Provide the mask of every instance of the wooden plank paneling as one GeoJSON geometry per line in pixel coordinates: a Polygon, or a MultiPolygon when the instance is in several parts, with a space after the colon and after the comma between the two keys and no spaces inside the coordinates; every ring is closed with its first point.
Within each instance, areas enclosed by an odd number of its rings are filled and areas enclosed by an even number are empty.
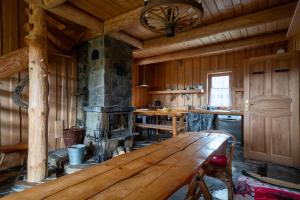
{"type": "Polygon", "coordinates": [[[297,35],[291,38],[289,44],[289,51],[299,51],[300,49],[300,34],[298,35],[297,35]]]}
{"type": "MultiPolygon", "coordinates": [[[[139,108],[148,106],[151,102],[151,98],[153,98],[148,94],[148,90],[149,91],[147,87],[138,87],[139,81],[139,68],[137,65],[133,64],[132,69],[132,102],[135,107],[139,108]]],[[[151,85],[153,85],[152,83],[155,81],[149,79],[151,78],[149,77],[153,78],[154,71],[153,70],[149,71],[147,70],[153,66],[150,65],[146,67],[147,74],[146,72],[146,74],[151,85]]]]}
{"type": "MultiPolygon", "coordinates": [[[[19,109],[12,101],[12,92],[14,88],[18,82],[18,74],[11,77],[1,80],[1,92],[0,97],[1,107],[0,105],[1,113],[0,117],[1,121],[1,128],[0,126],[1,134],[1,145],[5,145],[14,144],[20,143],[21,136],[20,127],[20,120],[19,109]]],[[[1,0],[1,23],[2,27],[1,34],[1,42],[2,55],[10,52],[19,48],[19,34],[18,20],[19,22],[18,13],[18,0],[6,1],[1,0]]],[[[17,163],[20,159],[20,155],[15,153],[7,156],[5,162],[2,167],[8,167],[12,166],[17,163]]]]}
{"type": "MultiPolygon", "coordinates": [[[[205,93],[203,94],[184,95],[178,94],[172,95],[170,98],[165,95],[155,95],[151,100],[160,99],[164,106],[180,108],[190,105],[197,107],[205,105],[208,103],[207,88],[207,77],[208,73],[217,72],[225,72],[232,71],[232,92],[233,90],[232,100],[234,108],[243,109],[243,91],[240,90],[243,88],[244,60],[253,57],[267,55],[276,53],[277,50],[282,47],[287,48],[287,43],[279,43],[274,45],[262,46],[262,47],[228,53],[209,56],[192,58],[188,59],[173,61],[162,63],[154,64],[150,67],[155,73],[155,77],[154,81],[151,85],[152,87],[148,90],[167,89],[183,89],[192,86],[196,86],[199,84],[203,84],[205,88],[205,93]],[[162,86],[161,83],[165,83],[165,86],[162,86]],[[159,82],[155,81],[159,80],[159,82]]],[[[150,95],[146,93],[141,94],[137,93],[132,97],[135,98],[135,95],[150,95]]],[[[137,102],[133,102],[134,106],[137,102]]],[[[147,104],[142,105],[146,106],[147,104]]]]}
{"type": "MultiPolygon", "coordinates": [[[[71,59],[63,57],[53,56],[49,56],[49,66],[48,64],[50,86],[49,105],[50,110],[49,117],[49,149],[51,150],[55,148],[55,130],[54,123],[57,119],[57,103],[58,105],[57,93],[62,94],[63,98],[59,100],[65,106],[60,115],[62,119],[67,121],[70,126],[75,125],[76,111],[76,96],[71,97],[71,93],[75,94],[77,87],[77,76],[75,59],[71,59]],[[57,78],[61,78],[62,87],[57,90],[57,78]]],[[[11,77],[0,80],[0,146],[21,143],[27,143],[28,139],[28,114],[26,109],[22,109],[13,102],[11,97],[13,91],[19,82],[29,75],[26,71],[25,71],[11,77]]],[[[0,0],[0,56],[25,46],[24,38],[27,34],[23,29],[23,24],[28,21],[28,17],[24,13],[24,9],[28,6],[23,0],[12,0],[8,1],[4,0],[0,0]]],[[[11,154],[6,156],[3,164],[0,169],[0,170],[20,164],[21,159],[19,154],[11,154]]],[[[28,100],[28,88],[25,87],[22,94],[22,98],[28,100]]]]}
{"type": "MultiPolygon", "coordinates": [[[[55,147],[55,138],[53,137],[55,133],[55,122],[57,118],[56,116],[57,114],[57,107],[56,103],[57,99],[57,90],[55,89],[50,89],[49,92],[49,96],[48,100],[49,106],[49,115],[48,134],[48,145],[54,147],[55,147]]],[[[48,73],[49,84],[49,87],[52,88],[56,88],[57,80],[57,75],[56,77],[57,72],[57,68],[58,68],[57,64],[57,60],[52,57],[49,57],[48,66],[49,75],[48,73]]]]}

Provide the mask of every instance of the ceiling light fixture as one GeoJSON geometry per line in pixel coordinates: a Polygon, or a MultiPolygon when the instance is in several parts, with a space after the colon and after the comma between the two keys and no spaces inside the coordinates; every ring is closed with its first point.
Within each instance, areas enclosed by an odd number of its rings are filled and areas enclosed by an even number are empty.
{"type": "Polygon", "coordinates": [[[202,5],[201,0],[145,0],[145,5],[141,13],[140,17],[140,21],[143,26],[148,29],[154,32],[162,33],[169,37],[173,36],[177,33],[191,29],[199,24],[200,20],[203,16],[203,9],[202,5]]]}

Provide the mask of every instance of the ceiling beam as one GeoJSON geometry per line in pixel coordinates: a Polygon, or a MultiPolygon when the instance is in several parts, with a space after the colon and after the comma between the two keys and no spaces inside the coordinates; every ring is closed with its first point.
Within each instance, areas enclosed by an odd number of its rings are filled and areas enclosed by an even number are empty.
{"type": "Polygon", "coordinates": [[[135,9],[123,14],[119,15],[104,22],[104,33],[108,34],[111,33],[118,32],[122,30],[124,30],[131,27],[133,25],[140,23],[139,18],[140,20],[140,15],[143,7],[142,7],[135,9]]]}
{"type": "Polygon", "coordinates": [[[68,37],[61,31],[59,30],[55,27],[49,25],[47,26],[48,32],[48,39],[56,46],[60,49],[67,52],[75,45],[76,41],[74,41],[68,37]]]}
{"type": "MultiPolygon", "coordinates": [[[[89,34],[88,37],[82,38],[85,40],[103,35],[104,23],[92,16],[83,12],[72,6],[67,3],[65,3],[53,8],[46,7],[48,6],[41,5],[42,8],[45,9],[54,14],[61,17],[73,22],[89,29],[90,29],[93,34],[89,34]]],[[[142,49],[143,47],[143,43],[139,40],[123,32],[117,32],[112,34],[112,37],[125,42],[137,48],[142,49]]]]}
{"type": "Polygon", "coordinates": [[[289,38],[297,35],[300,34],[300,1],[299,1],[294,13],[291,23],[288,30],[287,37],[289,38]]]}
{"type": "Polygon", "coordinates": [[[215,34],[237,29],[270,22],[285,18],[290,18],[294,12],[297,2],[293,2],[284,5],[250,14],[245,15],[238,17],[226,20],[220,22],[197,28],[187,31],[179,33],[175,36],[171,38],[163,37],[152,39],[144,42],[144,50],[134,50],[134,56],[140,58],[147,57],[143,55],[158,55],[160,51],[155,51],[161,47],[168,48],[178,49],[187,42],[192,43],[200,38],[215,34]]]}
{"type": "MultiPolygon", "coordinates": [[[[41,7],[46,10],[58,16],[66,19],[70,21],[92,30],[94,30],[102,34],[103,34],[104,25],[101,21],[94,17],[82,11],[67,3],[63,3],[56,7],[52,8],[47,7],[42,4],[37,4],[41,7]]],[[[38,2],[41,0],[32,0],[38,2]]],[[[27,2],[30,0],[24,0],[27,2]]]]}
{"type": "Polygon", "coordinates": [[[36,3],[39,5],[41,5],[48,8],[53,8],[58,6],[66,2],[66,0],[36,0],[36,3]]]}
{"type": "Polygon", "coordinates": [[[152,57],[139,59],[134,62],[138,65],[144,65],[163,62],[174,60],[203,56],[211,55],[229,52],[239,50],[255,47],[268,44],[284,41],[286,40],[285,33],[286,32],[280,32],[280,33],[264,35],[236,41],[224,43],[214,44],[214,45],[197,48],[181,51],[176,52],[152,57]]]}
{"type": "MultiPolygon", "coordinates": [[[[143,48],[143,42],[121,31],[114,33],[107,34],[110,36],[116,39],[124,42],[131,45],[136,48],[141,49],[143,48]]],[[[81,39],[80,39],[79,43],[80,43],[94,39],[102,35],[103,34],[99,34],[99,33],[92,30],[88,30],[88,32],[87,30],[81,39]]]]}
{"type": "Polygon", "coordinates": [[[142,42],[139,40],[125,33],[120,31],[120,32],[108,34],[112,37],[118,40],[120,40],[126,42],[126,43],[131,45],[137,48],[142,49],[143,47],[143,42],[142,42]]]}
{"type": "Polygon", "coordinates": [[[14,51],[4,55],[0,57],[0,79],[2,79],[8,77],[17,73],[25,70],[28,69],[28,48],[26,47],[24,48],[18,49],[14,51]]]}
{"type": "Polygon", "coordinates": [[[58,16],[62,17],[66,19],[82,26],[96,31],[100,33],[103,33],[103,30],[104,26],[102,22],[96,18],[83,12],[72,6],[66,3],[52,9],[45,9],[52,13],[58,16]]]}

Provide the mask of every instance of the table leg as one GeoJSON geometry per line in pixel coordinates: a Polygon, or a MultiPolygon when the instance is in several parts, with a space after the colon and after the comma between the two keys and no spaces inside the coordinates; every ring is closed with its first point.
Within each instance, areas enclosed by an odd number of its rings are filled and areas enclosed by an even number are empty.
{"type": "MultiPolygon", "coordinates": [[[[184,123],[184,116],[181,116],[179,119],[180,128],[184,127],[185,126],[184,123]]],[[[185,127],[182,131],[183,133],[185,131],[185,127]]]]}
{"type": "Polygon", "coordinates": [[[135,128],[136,120],[136,115],[134,112],[133,115],[132,114],[133,118],[132,122],[133,120],[133,126],[132,124],[133,130],[133,132],[136,132],[136,126],[135,128]]]}
{"type": "MultiPolygon", "coordinates": [[[[156,116],[156,124],[159,124],[159,116],[156,116]]],[[[156,130],[156,136],[160,135],[159,134],[159,130],[157,128],[156,130]]]]}
{"type": "Polygon", "coordinates": [[[241,115],[241,146],[244,146],[244,115],[241,115]]]}
{"type": "Polygon", "coordinates": [[[177,136],[177,118],[178,117],[174,116],[172,118],[172,122],[173,134],[172,132],[173,136],[173,137],[177,136]]]}

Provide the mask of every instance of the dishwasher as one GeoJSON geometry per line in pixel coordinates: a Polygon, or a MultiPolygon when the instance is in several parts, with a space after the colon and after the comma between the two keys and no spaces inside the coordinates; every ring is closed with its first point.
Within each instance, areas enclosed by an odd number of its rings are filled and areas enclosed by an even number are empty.
{"type": "Polygon", "coordinates": [[[241,116],[229,115],[218,115],[217,119],[216,120],[215,128],[218,130],[222,130],[227,132],[235,136],[239,145],[243,145],[242,127],[242,123],[241,116]]]}

